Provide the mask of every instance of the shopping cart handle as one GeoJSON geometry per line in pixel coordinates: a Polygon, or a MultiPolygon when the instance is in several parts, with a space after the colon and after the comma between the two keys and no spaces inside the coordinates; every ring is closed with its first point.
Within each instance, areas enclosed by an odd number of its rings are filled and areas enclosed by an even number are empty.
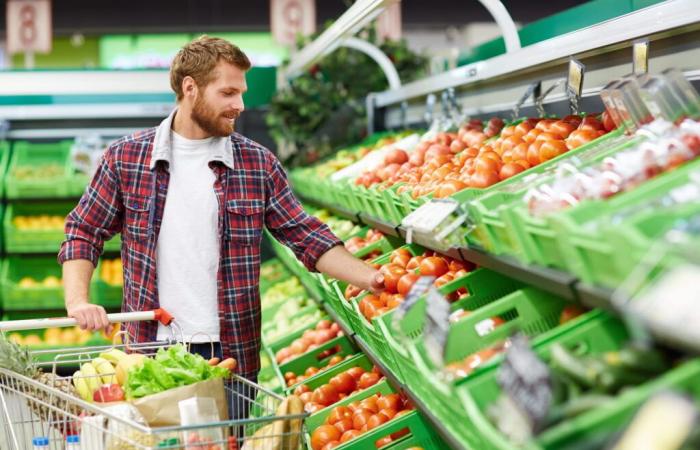
{"type": "MultiPolygon", "coordinates": [[[[50,328],[57,328],[73,326],[77,325],[77,321],[72,318],[64,317],[66,318],[49,318],[9,321],[0,321],[0,332],[50,328]]],[[[165,310],[161,308],[149,311],[106,314],[110,323],[145,321],[158,321],[164,325],[168,325],[173,321],[173,317],[165,310]]]]}

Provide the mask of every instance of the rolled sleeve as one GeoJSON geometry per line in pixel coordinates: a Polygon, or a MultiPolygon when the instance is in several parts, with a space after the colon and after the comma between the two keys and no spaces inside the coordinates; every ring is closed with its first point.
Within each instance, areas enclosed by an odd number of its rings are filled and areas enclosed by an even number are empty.
{"type": "Polygon", "coordinates": [[[112,237],[121,230],[122,225],[123,207],[117,178],[112,161],[113,148],[111,146],[105,153],[95,174],[76,207],[66,217],[65,232],[66,238],[62,244],[57,258],[60,265],[69,260],[84,259],[91,260],[95,266],[99,257],[103,250],[104,242],[112,237]]]}
{"type": "Polygon", "coordinates": [[[305,212],[299,202],[293,194],[289,185],[286,174],[278,160],[270,153],[271,163],[270,176],[267,183],[267,200],[265,220],[266,226],[272,235],[279,241],[291,249],[309,271],[316,272],[316,264],[321,256],[335,246],[343,245],[342,241],[334,235],[328,227],[319,220],[305,212]]]}

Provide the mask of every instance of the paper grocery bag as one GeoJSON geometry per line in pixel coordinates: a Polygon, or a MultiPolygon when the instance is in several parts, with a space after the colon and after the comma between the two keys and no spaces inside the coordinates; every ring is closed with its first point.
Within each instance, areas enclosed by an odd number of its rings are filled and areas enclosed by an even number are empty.
{"type": "Polygon", "coordinates": [[[215,400],[221,421],[228,420],[228,408],[223,379],[215,378],[151,395],[134,400],[133,404],[144,417],[150,427],[164,426],[179,426],[181,421],[178,404],[180,401],[195,397],[209,397],[215,400]]]}

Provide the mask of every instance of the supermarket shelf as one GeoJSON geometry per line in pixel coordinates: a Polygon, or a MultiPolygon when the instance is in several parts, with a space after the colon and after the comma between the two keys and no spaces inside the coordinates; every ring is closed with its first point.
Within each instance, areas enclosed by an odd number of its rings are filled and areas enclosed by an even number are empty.
{"type": "Polygon", "coordinates": [[[297,195],[297,198],[301,200],[302,202],[312,204],[327,210],[335,215],[352,221],[359,222],[359,214],[339,206],[325,203],[317,201],[301,195],[297,195]]]}
{"type": "Polygon", "coordinates": [[[371,227],[376,229],[387,235],[397,237],[401,237],[397,226],[396,225],[375,217],[370,216],[362,212],[361,211],[358,215],[360,221],[364,224],[371,227]]]}
{"type": "Polygon", "coordinates": [[[531,72],[537,69],[542,69],[568,59],[570,55],[600,54],[624,45],[628,46],[631,40],[646,36],[688,33],[689,29],[696,29],[700,18],[700,10],[695,0],[671,0],[639,10],[635,12],[541,42],[524,47],[516,51],[464,66],[407,84],[400,88],[373,94],[376,107],[381,108],[409,99],[448,89],[481,83],[499,78],[507,78],[526,71],[531,72]]]}
{"type": "Polygon", "coordinates": [[[584,305],[593,308],[603,308],[614,312],[614,308],[612,304],[612,300],[613,290],[605,287],[595,286],[582,282],[577,282],[575,286],[575,290],[579,300],[584,305]]]}

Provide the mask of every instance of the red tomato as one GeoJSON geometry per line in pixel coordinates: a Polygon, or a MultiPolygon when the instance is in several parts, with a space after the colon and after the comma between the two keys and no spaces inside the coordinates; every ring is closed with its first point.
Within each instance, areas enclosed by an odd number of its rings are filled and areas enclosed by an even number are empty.
{"type": "Polygon", "coordinates": [[[498,173],[499,172],[494,171],[490,172],[476,172],[471,178],[471,183],[472,187],[479,188],[483,189],[493,185],[499,182],[500,180],[498,173]]]}
{"type": "Polygon", "coordinates": [[[563,310],[560,316],[559,324],[563,324],[585,313],[583,309],[577,305],[567,305],[563,310]]]}
{"type": "Polygon", "coordinates": [[[379,409],[381,410],[377,413],[386,417],[388,421],[392,419],[397,414],[397,410],[392,408],[386,408],[384,409],[379,409]]]}
{"type": "Polygon", "coordinates": [[[356,382],[354,378],[348,372],[343,372],[331,378],[329,382],[338,392],[346,394],[353,391],[356,387],[356,382]]]}
{"type": "Polygon", "coordinates": [[[579,147],[595,139],[599,136],[598,132],[596,130],[582,129],[573,131],[567,140],[566,139],[566,144],[569,149],[574,149],[579,147]]]}
{"type": "Polygon", "coordinates": [[[596,117],[592,116],[585,116],[582,121],[578,127],[579,130],[587,130],[596,131],[604,129],[603,125],[596,117]]]}
{"type": "Polygon", "coordinates": [[[407,153],[403,150],[399,149],[394,149],[387,153],[384,159],[385,165],[394,164],[402,164],[408,161],[409,158],[407,153]]]}
{"type": "Polygon", "coordinates": [[[367,425],[370,430],[378,427],[382,425],[388,421],[387,417],[385,415],[379,414],[375,414],[368,419],[367,425]]]}
{"type": "Polygon", "coordinates": [[[390,264],[385,265],[380,269],[380,273],[384,276],[384,280],[385,290],[390,293],[396,293],[397,285],[400,278],[406,273],[406,269],[398,265],[390,263],[390,264]]]}
{"type": "Polygon", "coordinates": [[[374,394],[360,401],[360,404],[361,408],[364,408],[373,412],[373,414],[378,412],[379,408],[378,409],[377,402],[378,398],[377,394],[374,394]]]}
{"type": "Polygon", "coordinates": [[[333,424],[338,430],[341,434],[341,435],[346,432],[350,430],[354,429],[353,417],[347,417],[338,421],[333,424]]]}
{"type": "Polygon", "coordinates": [[[406,297],[410,291],[410,290],[413,285],[420,277],[420,275],[410,272],[408,272],[402,276],[399,280],[397,287],[398,293],[406,297]]]}
{"type": "Polygon", "coordinates": [[[378,383],[380,379],[380,377],[378,374],[369,372],[371,373],[365,373],[359,378],[358,383],[358,387],[361,389],[365,389],[378,383]]]}
{"type": "Polygon", "coordinates": [[[381,410],[390,408],[398,411],[402,407],[403,403],[400,396],[397,394],[388,394],[380,397],[377,401],[377,405],[381,410]]]}
{"type": "Polygon", "coordinates": [[[346,372],[350,374],[355,380],[359,380],[359,379],[366,371],[361,367],[354,367],[352,368],[347,370],[346,372]]]}
{"type": "Polygon", "coordinates": [[[438,288],[442,287],[442,286],[451,282],[454,280],[454,273],[450,272],[448,272],[443,275],[437,278],[434,282],[434,286],[438,288]]]}
{"type": "Polygon", "coordinates": [[[311,445],[313,450],[320,450],[330,442],[335,441],[339,441],[341,434],[338,429],[331,425],[324,424],[320,426],[315,430],[313,432],[311,436],[311,445]]]}
{"type": "Polygon", "coordinates": [[[313,393],[311,392],[305,392],[298,396],[304,404],[311,402],[312,397],[313,393]]]}
{"type": "Polygon", "coordinates": [[[521,134],[521,135],[525,135],[533,129],[534,129],[534,125],[528,121],[524,121],[515,126],[515,130],[514,131],[521,134]]]}
{"type": "MultiPolygon", "coordinates": [[[[391,434],[391,437],[395,440],[396,440],[408,434],[409,432],[409,428],[405,428],[403,429],[391,434]]],[[[406,413],[411,412],[407,410],[400,412],[405,414],[406,413]]],[[[405,450],[409,450],[411,449],[407,449],[405,450]]]]}
{"type": "Polygon", "coordinates": [[[317,404],[319,403],[309,402],[304,405],[304,411],[308,413],[312,414],[321,410],[325,408],[325,405],[317,404]]]}
{"type": "Polygon", "coordinates": [[[499,176],[501,180],[507,179],[520,173],[526,170],[522,166],[516,163],[510,163],[504,165],[499,172],[499,176]]]}
{"type": "Polygon", "coordinates": [[[339,446],[341,441],[335,440],[327,443],[321,450],[331,450],[339,446]]]}
{"type": "Polygon", "coordinates": [[[338,392],[331,384],[326,384],[314,389],[311,401],[323,405],[328,406],[339,401],[339,397],[338,392]]]}
{"type": "Polygon", "coordinates": [[[392,444],[393,440],[391,436],[386,436],[376,441],[375,442],[375,447],[379,449],[382,448],[387,445],[392,444]]]}
{"type": "Polygon", "coordinates": [[[337,406],[339,407],[333,408],[326,421],[329,424],[334,424],[340,420],[345,419],[352,419],[352,412],[348,406],[337,406]]]}
{"type": "Polygon", "coordinates": [[[369,420],[372,416],[370,412],[366,411],[362,411],[354,415],[353,420],[353,425],[355,430],[361,430],[363,426],[366,426],[369,420]]]}
{"type": "Polygon", "coordinates": [[[360,435],[362,433],[358,430],[354,429],[352,430],[347,431],[341,436],[340,443],[344,443],[353,439],[360,435]]]}
{"type": "Polygon", "coordinates": [[[560,140],[546,140],[540,147],[539,154],[539,158],[541,162],[547,161],[567,152],[568,149],[564,141],[560,140]]]}
{"type": "Polygon", "coordinates": [[[408,263],[406,267],[406,271],[411,271],[417,269],[424,258],[424,256],[416,256],[412,258],[411,258],[408,263]]]}
{"type": "Polygon", "coordinates": [[[348,441],[351,441],[361,434],[358,430],[347,430],[340,438],[340,442],[341,444],[348,441]]]}
{"type": "Polygon", "coordinates": [[[423,276],[431,276],[440,277],[448,272],[449,268],[448,264],[443,257],[426,257],[421,263],[419,267],[420,274],[423,276]]]}
{"type": "Polygon", "coordinates": [[[602,117],[603,126],[605,130],[609,132],[615,129],[616,125],[613,119],[613,116],[609,113],[607,109],[603,112],[602,117]]]}

